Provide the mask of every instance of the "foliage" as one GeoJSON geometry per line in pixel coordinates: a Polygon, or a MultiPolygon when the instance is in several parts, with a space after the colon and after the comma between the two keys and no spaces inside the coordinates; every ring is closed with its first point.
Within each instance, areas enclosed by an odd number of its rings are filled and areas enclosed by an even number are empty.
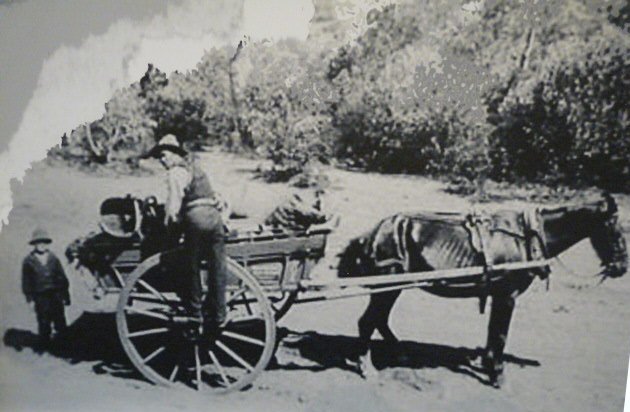
{"type": "Polygon", "coordinates": [[[105,108],[105,114],[87,129],[82,126],[66,137],[64,146],[54,153],[86,162],[108,162],[135,158],[165,133],[175,133],[183,143],[195,147],[219,144],[231,150],[254,152],[270,162],[259,171],[264,179],[274,181],[312,182],[322,163],[340,162],[350,166],[388,173],[412,173],[445,176],[468,187],[478,186],[489,177],[497,181],[598,186],[613,190],[630,191],[630,157],[628,94],[630,42],[628,31],[628,5],[621,0],[610,0],[604,4],[595,0],[549,0],[542,2],[491,0],[476,2],[423,0],[388,6],[368,13],[369,29],[355,40],[334,50],[319,48],[317,41],[286,40],[274,44],[242,42],[237,48],[210,49],[192,72],[166,75],[151,65],[139,82],[117,92],[105,108]]]}
{"type": "Polygon", "coordinates": [[[327,107],[321,95],[328,86],[319,72],[317,54],[295,41],[285,41],[273,46],[261,45],[253,45],[248,47],[238,67],[241,78],[241,101],[240,110],[241,122],[249,136],[252,145],[263,157],[272,161],[273,167],[268,168],[261,174],[267,181],[285,181],[305,171],[311,163],[326,162],[330,159],[329,143],[326,137],[330,135],[330,119],[326,113],[327,107]]]}
{"type": "Polygon", "coordinates": [[[591,184],[611,190],[620,191],[630,191],[628,180],[630,176],[630,121],[627,103],[630,99],[629,84],[630,73],[625,57],[630,51],[627,44],[614,51],[592,46],[584,50],[572,60],[561,63],[536,83],[530,100],[510,102],[502,109],[503,120],[497,125],[492,137],[492,153],[495,177],[512,180],[524,179],[535,182],[575,184],[591,184]]]}
{"type": "Polygon", "coordinates": [[[458,13],[457,2],[447,2],[440,8],[420,2],[404,8],[389,7],[373,17],[377,23],[351,48],[343,49],[332,63],[338,68],[340,59],[355,56],[343,69],[335,72],[334,83],[340,91],[339,98],[332,106],[333,123],[338,133],[335,149],[337,155],[352,165],[382,172],[459,175],[471,180],[487,170],[487,157],[477,123],[470,117],[474,110],[470,103],[479,92],[479,88],[468,72],[476,75],[474,67],[469,67],[443,44],[448,35],[447,20],[458,13]]]}

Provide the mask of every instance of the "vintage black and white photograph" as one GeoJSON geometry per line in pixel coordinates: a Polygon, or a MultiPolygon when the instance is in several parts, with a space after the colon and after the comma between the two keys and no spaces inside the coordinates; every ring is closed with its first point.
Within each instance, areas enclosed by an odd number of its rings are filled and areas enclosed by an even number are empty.
{"type": "Polygon", "coordinates": [[[630,282],[627,244],[630,234],[630,4],[621,0],[0,0],[0,411],[6,411],[485,411],[624,411],[630,355],[630,282]]]}

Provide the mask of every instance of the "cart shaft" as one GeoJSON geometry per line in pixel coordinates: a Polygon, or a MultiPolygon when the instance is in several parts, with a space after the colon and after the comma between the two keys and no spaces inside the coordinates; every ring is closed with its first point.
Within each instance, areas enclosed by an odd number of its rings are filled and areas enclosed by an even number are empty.
{"type": "Polygon", "coordinates": [[[504,263],[487,267],[479,266],[449,269],[416,272],[392,275],[379,275],[337,279],[330,281],[304,280],[300,281],[300,287],[303,291],[356,286],[362,287],[371,286],[379,286],[406,283],[426,282],[427,284],[460,277],[468,276],[481,275],[486,271],[490,272],[522,270],[532,269],[547,266],[551,263],[551,259],[546,259],[537,261],[504,263]]]}

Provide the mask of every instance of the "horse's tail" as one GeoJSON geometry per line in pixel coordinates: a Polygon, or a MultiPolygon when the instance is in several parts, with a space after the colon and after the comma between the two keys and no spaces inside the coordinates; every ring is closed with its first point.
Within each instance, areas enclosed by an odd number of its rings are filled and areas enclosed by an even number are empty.
{"type": "Polygon", "coordinates": [[[337,275],[342,278],[347,277],[351,277],[368,276],[375,273],[376,262],[375,259],[375,253],[379,237],[384,225],[392,217],[383,219],[374,227],[367,232],[350,240],[341,253],[338,254],[339,260],[337,267],[337,275]]]}

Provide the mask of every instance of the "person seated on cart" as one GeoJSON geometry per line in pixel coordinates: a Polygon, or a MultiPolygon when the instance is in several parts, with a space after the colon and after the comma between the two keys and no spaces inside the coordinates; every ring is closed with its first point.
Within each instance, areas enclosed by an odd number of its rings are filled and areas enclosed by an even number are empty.
{"type": "Polygon", "coordinates": [[[311,226],[325,223],[331,219],[332,215],[324,213],[322,202],[324,192],[323,188],[316,188],[311,194],[307,193],[302,194],[294,193],[287,199],[275,208],[266,218],[263,223],[265,227],[299,232],[308,230],[311,226]]]}
{"type": "Polygon", "coordinates": [[[226,277],[225,231],[218,202],[208,176],[200,167],[195,157],[184,150],[175,136],[171,134],[167,134],[159,140],[158,144],[147,153],[146,157],[157,158],[167,171],[167,193],[165,225],[180,224],[184,234],[184,246],[187,269],[183,290],[183,300],[187,304],[192,316],[202,319],[205,329],[213,330],[225,322],[226,316],[225,299],[226,277]],[[208,293],[204,302],[202,295],[202,283],[200,267],[202,259],[208,262],[208,293]]]}

